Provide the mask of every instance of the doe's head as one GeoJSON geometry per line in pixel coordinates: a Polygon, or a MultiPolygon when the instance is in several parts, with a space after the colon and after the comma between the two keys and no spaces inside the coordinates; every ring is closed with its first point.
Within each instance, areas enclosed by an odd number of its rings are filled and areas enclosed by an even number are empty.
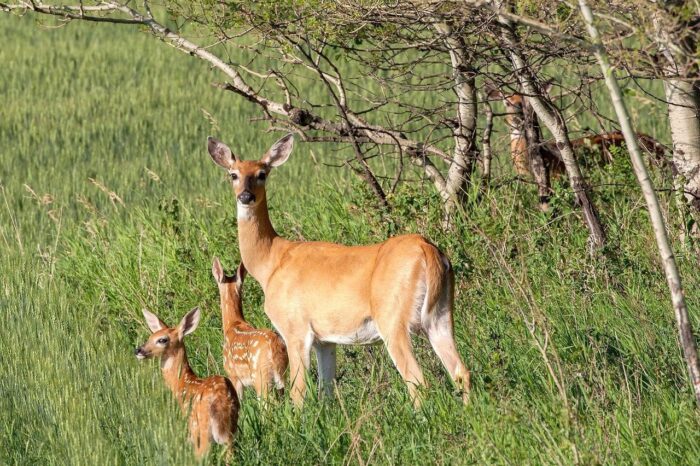
{"type": "Polygon", "coordinates": [[[279,166],[286,162],[293,148],[293,135],[291,133],[278,140],[258,161],[243,160],[234,154],[226,144],[212,137],[208,137],[208,151],[213,161],[228,172],[234,189],[238,205],[250,207],[265,199],[265,183],[271,169],[279,166]]]}
{"type": "Polygon", "coordinates": [[[145,309],[141,310],[149,328],[152,333],[146,342],[142,345],[136,348],[135,354],[138,359],[144,359],[154,357],[160,357],[173,350],[183,346],[184,337],[193,332],[197,328],[201,316],[199,307],[195,307],[184,316],[177,327],[171,328],[166,324],[156,315],[145,309]]]}

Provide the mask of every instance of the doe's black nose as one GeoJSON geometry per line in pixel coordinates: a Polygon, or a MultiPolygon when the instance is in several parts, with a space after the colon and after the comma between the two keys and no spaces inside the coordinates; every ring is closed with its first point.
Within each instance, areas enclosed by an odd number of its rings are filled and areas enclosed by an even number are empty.
{"type": "Polygon", "coordinates": [[[134,353],[136,355],[138,355],[140,353],[141,349],[140,347],[136,347],[134,353]]]}
{"type": "Polygon", "coordinates": [[[239,194],[237,198],[242,204],[247,205],[255,201],[255,195],[249,191],[245,190],[239,194]]]}

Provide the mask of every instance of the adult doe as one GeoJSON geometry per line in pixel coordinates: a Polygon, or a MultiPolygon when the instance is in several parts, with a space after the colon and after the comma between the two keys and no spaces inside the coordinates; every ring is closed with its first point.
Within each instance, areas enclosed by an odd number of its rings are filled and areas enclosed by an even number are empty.
{"type": "Polygon", "coordinates": [[[265,296],[265,312],[284,339],[288,350],[293,401],[298,405],[302,404],[306,389],[305,377],[311,346],[315,347],[322,385],[329,391],[336,371],[335,344],[368,344],[383,340],[396,367],[407,385],[414,404],[420,404],[417,388],[424,384],[423,374],[413,354],[410,335],[415,332],[425,331],[433,348],[457,386],[462,389],[465,403],[468,395],[470,375],[457,351],[453,334],[453,315],[454,277],[450,262],[434,245],[419,235],[396,236],[378,244],[354,247],[322,242],[291,241],[277,235],[270,221],[266,197],[266,180],[272,168],[281,166],[288,158],[293,147],[293,134],[277,141],[259,161],[246,161],[234,156],[228,146],[213,138],[208,138],[208,151],[215,163],[225,169],[230,176],[237,200],[238,238],[241,256],[247,270],[262,286],[265,296]]]}
{"type": "Polygon", "coordinates": [[[226,276],[219,260],[215,256],[212,267],[212,273],[219,287],[224,343],[223,354],[224,368],[234,384],[238,397],[242,398],[243,388],[252,386],[259,397],[266,398],[270,387],[284,388],[284,377],[288,364],[287,350],[282,339],[272,330],[255,328],[245,320],[242,310],[242,288],[246,272],[245,266],[240,264],[234,277],[226,276]]]}
{"type": "Polygon", "coordinates": [[[196,455],[200,458],[207,452],[211,440],[227,446],[229,457],[232,453],[234,435],[237,429],[237,423],[240,405],[238,397],[232,383],[226,378],[218,375],[202,378],[196,376],[189,365],[184,344],[184,337],[195,331],[200,319],[200,308],[194,308],[185,315],[177,327],[172,328],[168,326],[154,314],[144,309],[143,314],[147,324],[152,333],[146,343],[136,349],[135,354],[138,359],[157,357],[161,359],[161,370],[167,385],[173,393],[185,414],[189,412],[189,427],[190,439],[194,445],[196,455]]]}

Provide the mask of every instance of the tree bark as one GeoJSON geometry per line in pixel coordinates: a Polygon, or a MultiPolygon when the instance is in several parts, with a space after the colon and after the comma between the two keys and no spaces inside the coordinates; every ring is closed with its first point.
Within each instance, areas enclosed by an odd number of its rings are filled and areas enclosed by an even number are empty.
{"type": "Polygon", "coordinates": [[[601,68],[629,151],[635,173],[639,182],[646,202],[671,295],[674,310],[677,323],[680,341],[687,365],[698,408],[700,408],[700,368],[697,351],[679,274],[667,234],[663,217],[653,185],[643,161],[642,156],[630,118],[614,73],[608,61],[606,52],[593,21],[593,15],[585,0],[579,0],[579,5],[594,46],[594,52],[601,68]]]}
{"type": "Polygon", "coordinates": [[[662,67],[665,78],[664,85],[666,99],[668,106],[668,117],[673,147],[673,171],[674,183],[677,193],[675,197],[679,213],[681,228],[681,238],[686,239],[693,230],[697,230],[700,217],[700,98],[698,63],[689,62],[688,57],[695,50],[696,38],[692,28],[684,21],[671,27],[663,23],[663,15],[659,12],[653,17],[657,43],[665,61],[662,67]],[[681,32],[681,37],[671,37],[674,29],[681,32]],[[689,214],[692,219],[692,225],[687,221],[689,214]]]}
{"type": "Polygon", "coordinates": [[[486,119],[482,137],[482,188],[485,189],[489,187],[491,176],[492,154],[491,139],[491,135],[493,127],[493,111],[489,102],[486,98],[484,101],[484,111],[486,119]]]}
{"type": "Polygon", "coordinates": [[[697,82],[678,78],[675,61],[672,61],[670,66],[665,68],[667,78],[664,82],[665,92],[668,103],[668,115],[673,145],[673,160],[677,177],[687,200],[695,213],[700,212],[700,93],[697,82]]]}
{"type": "Polygon", "coordinates": [[[526,140],[528,154],[529,168],[538,187],[538,197],[539,207],[541,211],[545,212],[549,211],[549,202],[551,191],[550,174],[542,156],[542,144],[541,131],[539,126],[539,122],[532,107],[529,102],[529,98],[523,97],[523,104],[524,132],[526,140]]]}
{"type": "Polygon", "coordinates": [[[448,197],[444,205],[445,213],[445,223],[450,225],[450,218],[463,197],[471,176],[478,151],[475,144],[477,120],[477,96],[475,82],[475,73],[470,64],[470,58],[462,38],[455,35],[451,26],[445,23],[438,23],[434,26],[440,34],[444,36],[443,40],[448,49],[454,77],[454,91],[457,97],[456,125],[453,131],[454,145],[453,159],[447,172],[445,190],[448,197]]]}

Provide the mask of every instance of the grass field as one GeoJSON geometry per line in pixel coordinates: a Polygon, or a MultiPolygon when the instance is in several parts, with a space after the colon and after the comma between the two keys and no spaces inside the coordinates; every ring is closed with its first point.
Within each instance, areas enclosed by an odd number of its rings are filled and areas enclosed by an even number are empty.
{"type": "MultiPolygon", "coordinates": [[[[210,161],[204,147],[207,134],[216,134],[246,157],[259,156],[279,135],[265,133],[247,104],[208,85],[216,77],[206,66],[169,48],[138,31],[117,26],[74,24],[60,28],[38,27],[31,19],[0,16],[0,97],[0,284],[0,464],[194,464],[183,420],[154,363],[137,363],[132,350],[148,336],[139,310],[146,306],[172,324],[195,304],[203,308],[203,321],[188,342],[189,359],[198,374],[222,373],[218,291],[210,274],[211,258],[218,254],[230,271],[238,260],[234,201],[224,176],[210,161]]],[[[591,258],[586,252],[586,232],[565,186],[558,185],[557,217],[538,213],[530,186],[502,183],[458,218],[457,232],[447,234],[439,230],[437,199],[427,183],[407,183],[393,196],[394,212],[380,216],[362,184],[345,171],[322,165],[341,156],[325,147],[299,144],[290,160],[269,181],[271,212],[276,229],[287,237],[358,244],[381,240],[392,234],[417,231],[433,239],[451,258],[457,272],[456,333],[460,351],[474,374],[471,404],[464,408],[425,340],[416,340],[416,350],[431,384],[423,410],[414,412],[400,380],[382,346],[339,349],[338,400],[310,399],[300,412],[285,400],[267,407],[245,397],[234,461],[240,464],[696,464],[700,455],[700,419],[688,386],[667,291],[641,197],[625,158],[592,175],[610,242],[604,253],[591,258]]],[[[695,256],[676,245],[695,330],[700,329],[700,277],[695,256]]],[[[244,308],[252,323],[268,327],[259,286],[249,279],[244,308]]],[[[645,111],[644,130],[668,141],[660,111],[645,111]]],[[[667,217],[673,227],[673,202],[663,196],[667,217]]],[[[222,451],[214,449],[208,460],[223,463],[222,451]]]]}

